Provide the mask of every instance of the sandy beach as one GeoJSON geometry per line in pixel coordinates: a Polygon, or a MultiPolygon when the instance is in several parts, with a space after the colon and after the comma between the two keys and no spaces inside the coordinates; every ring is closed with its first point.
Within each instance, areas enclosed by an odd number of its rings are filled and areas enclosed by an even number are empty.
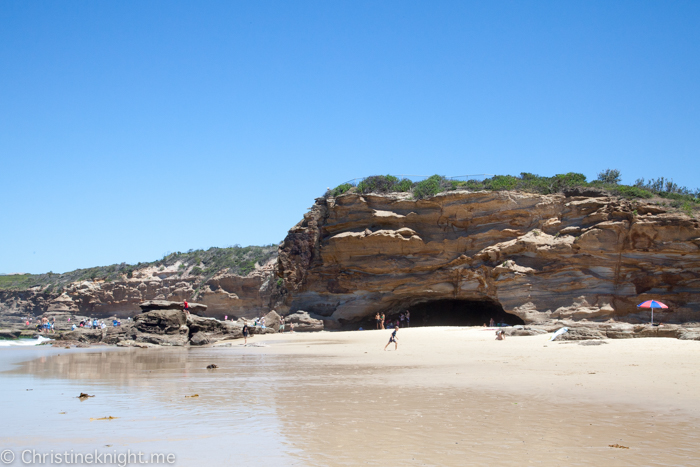
{"type": "Polygon", "coordinates": [[[696,394],[700,376],[695,364],[699,342],[649,338],[603,341],[599,344],[548,341],[549,335],[494,340],[494,331],[481,328],[432,327],[399,330],[399,348],[383,350],[391,331],[333,332],[254,336],[245,347],[237,340],[199,349],[22,349],[21,358],[4,348],[0,358],[25,361],[0,374],[7,394],[2,407],[8,421],[0,435],[8,448],[135,449],[176,453],[178,465],[230,465],[306,465],[699,465],[700,397],[696,394]],[[75,396],[83,390],[97,396],[81,403],[75,396]],[[93,421],[107,415],[118,418],[107,421],[93,421]],[[211,363],[218,365],[216,370],[205,369],[211,363]]]}

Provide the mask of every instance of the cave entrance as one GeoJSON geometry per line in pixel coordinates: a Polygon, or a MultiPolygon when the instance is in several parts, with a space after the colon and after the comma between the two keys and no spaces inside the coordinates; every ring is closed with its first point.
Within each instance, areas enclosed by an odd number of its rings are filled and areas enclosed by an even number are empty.
{"type": "Polygon", "coordinates": [[[523,320],[516,316],[504,311],[503,307],[497,301],[487,300],[442,299],[419,303],[395,311],[387,314],[387,318],[395,322],[399,317],[401,312],[406,310],[410,312],[410,327],[431,326],[476,326],[489,325],[491,318],[496,323],[502,323],[510,325],[525,324],[523,320]]]}

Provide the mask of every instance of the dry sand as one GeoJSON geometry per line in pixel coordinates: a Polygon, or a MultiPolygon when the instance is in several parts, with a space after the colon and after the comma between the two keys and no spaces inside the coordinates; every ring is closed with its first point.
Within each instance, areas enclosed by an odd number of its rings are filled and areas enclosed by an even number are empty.
{"type": "Polygon", "coordinates": [[[284,355],[313,355],[332,358],[333,364],[387,367],[377,378],[387,384],[464,388],[512,392],[540,397],[544,400],[567,402],[573,399],[580,402],[636,404],[640,407],[680,411],[700,418],[700,371],[699,367],[700,342],[663,338],[646,338],[593,341],[549,341],[551,334],[527,337],[509,337],[503,341],[496,341],[493,328],[424,327],[401,329],[399,333],[399,348],[395,352],[393,344],[383,351],[392,330],[375,330],[359,332],[316,333],[255,336],[250,342],[265,343],[269,346],[257,350],[261,353],[284,355]]]}

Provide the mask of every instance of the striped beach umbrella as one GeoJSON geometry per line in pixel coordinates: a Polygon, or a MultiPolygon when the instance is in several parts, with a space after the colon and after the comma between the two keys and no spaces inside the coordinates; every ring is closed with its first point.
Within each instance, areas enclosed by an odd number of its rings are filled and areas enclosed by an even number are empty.
{"type": "Polygon", "coordinates": [[[651,309],[651,324],[653,324],[653,310],[656,309],[668,309],[668,306],[661,302],[660,302],[653,300],[648,300],[638,305],[637,304],[638,308],[647,308],[651,309]]]}

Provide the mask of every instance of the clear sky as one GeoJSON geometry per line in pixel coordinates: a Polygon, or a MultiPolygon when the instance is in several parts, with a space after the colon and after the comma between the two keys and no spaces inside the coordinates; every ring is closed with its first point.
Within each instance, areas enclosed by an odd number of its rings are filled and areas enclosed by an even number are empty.
{"type": "Polygon", "coordinates": [[[0,272],[63,272],[80,267],[156,260],[166,252],[218,246],[278,243],[325,190],[352,178],[375,174],[498,174],[582,172],[593,180],[601,169],[618,168],[626,184],[640,177],[664,176],[690,188],[700,187],[700,1],[680,1],[368,1],[24,1],[0,1],[0,170],[3,190],[0,238],[0,272]]]}

